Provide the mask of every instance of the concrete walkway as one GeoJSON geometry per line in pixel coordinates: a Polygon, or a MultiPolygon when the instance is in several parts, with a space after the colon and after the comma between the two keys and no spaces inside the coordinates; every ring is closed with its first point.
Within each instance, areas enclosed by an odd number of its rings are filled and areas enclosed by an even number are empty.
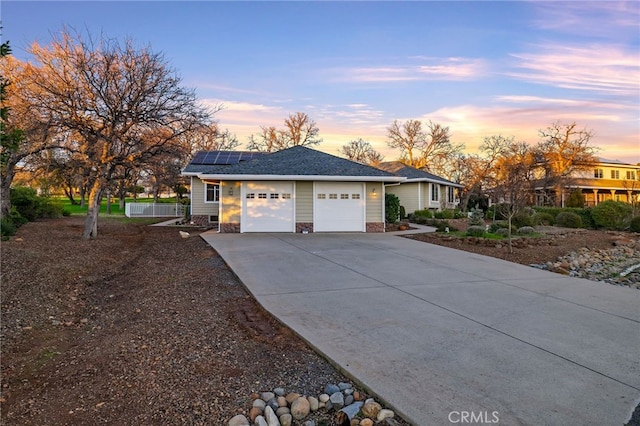
{"type": "Polygon", "coordinates": [[[219,234],[208,231],[201,236],[220,254],[262,306],[315,347],[342,370],[416,425],[443,425],[460,422],[465,411],[487,423],[539,425],[623,425],[640,400],[640,291],[567,277],[521,265],[386,234],[219,234]]]}

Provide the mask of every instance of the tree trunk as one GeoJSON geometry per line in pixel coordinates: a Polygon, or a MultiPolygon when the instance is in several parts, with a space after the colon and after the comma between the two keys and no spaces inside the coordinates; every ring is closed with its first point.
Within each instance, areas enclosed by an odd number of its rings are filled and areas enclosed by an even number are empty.
{"type": "Polygon", "coordinates": [[[107,194],[106,198],[107,198],[106,210],[106,214],[111,214],[111,193],[110,189],[107,189],[107,194]]]}
{"type": "Polygon", "coordinates": [[[11,210],[10,189],[13,178],[13,172],[7,171],[0,181],[0,218],[5,218],[9,216],[11,210]]]}
{"type": "Polygon", "coordinates": [[[86,187],[84,184],[80,186],[80,204],[81,208],[84,208],[86,203],[86,187]]]}
{"type": "Polygon", "coordinates": [[[89,193],[89,206],[83,232],[82,238],[86,240],[97,238],[98,232],[97,224],[98,220],[98,216],[100,208],[100,204],[102,196],[102,188],[99,180],[96,180],[93,185],[89,193]]]}

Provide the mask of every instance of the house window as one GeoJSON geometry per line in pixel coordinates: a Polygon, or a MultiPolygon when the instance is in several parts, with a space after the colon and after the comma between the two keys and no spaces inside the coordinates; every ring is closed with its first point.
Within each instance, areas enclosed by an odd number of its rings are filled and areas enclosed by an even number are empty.
{"type": "Polygon", "coordinates": [[[594,178],[599,179],[603,178],[603,169],[595,169],[594,172],[594,178]]]}
{"type": "Polygon", "coordinates": [[[267,194],[265,193],[258,193],[258,198],[261,199],[265,199],[267,198],[267,194]]]}
{"type": "Polygon", "coordinates": [[[634,180],[636,179],[634,171],[627,171],[626,174],[626,179],[629,180],[634,180]]]}
{"type": "Polygon", "coordinates": [[[449,186],[448,188],[447,186],[447,202],[450,203],[454,203],[455,201],[454,187],[449,186]]]}
{"type": "Polygon", "coordinates": [[[619,179],[619,170],[611,170],[611,179],[619,179]]]}
{"type": "Polygon", "coordinates": [[[318,193],[320,194],[317,194],[317,199],[326,199],[326,194],[322,193],[318,193]]]}
{"type": "Polygon", "coordinates": [[[360,194],[352,194],[351,197],[353,199],[360,199],[360,194]]]}
{"type": "Polygon", "coordinates": [[[277,193],[270,193],[270,199],[277,199],[279,198],[279,194],[277,193]]]}
{"type": "Polygon", "coordinates": [[[340,194],[340,199],[349,199],[349,194],[340,194]]]}
{"type": "Polygon", "coordinates": [[[247,193],[246,196],[247,199],[255,199],[255,193],[247,193]]]}
{"type": "Polygon", "coordinates": [[[438,201],[439,199],[439,186],[435,184],[431,184],[431,201],[438,201]]]}
{"type": "Polygon", "coordinates": [[[289,193],[283,193],[282,195],[282,199],[291,199],[291,194],[289,193]]]}
{"type": "Polygon", "coordinates": [[[205,201],[206,203],[210,203],[219,202],[220,186],[221,185],[217,184],[205,183],[205,201]]]}
{"type": "Polygon", "coordinates": [[[329,194],[329,199],[337,199],[337,194],[329,194]]]}

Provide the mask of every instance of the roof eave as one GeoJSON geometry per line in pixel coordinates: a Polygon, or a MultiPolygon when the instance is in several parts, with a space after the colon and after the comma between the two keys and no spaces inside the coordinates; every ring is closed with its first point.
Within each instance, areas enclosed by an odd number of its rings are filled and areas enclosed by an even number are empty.
{"type": "Polygon", "coordinates": [[[403,182],[407,178],[394,176],[343,176],[321,175],[272,175],[262,174],[256,175],[242,174],[238,175],[228,174],[215,174],[197,173],[193,175],[201,179],[213,179],[227,181],[333,181],[364,182],[403,182]]]}
{"type": "Polygon", "coordinates": [[[435,183],[444,185],[457,187],[461,188],[464,186],[459,184],[451,182],[445,182],[434,179],[426,178],[409,178],[403,183],[409,183],[428,182],[435,183]]]}

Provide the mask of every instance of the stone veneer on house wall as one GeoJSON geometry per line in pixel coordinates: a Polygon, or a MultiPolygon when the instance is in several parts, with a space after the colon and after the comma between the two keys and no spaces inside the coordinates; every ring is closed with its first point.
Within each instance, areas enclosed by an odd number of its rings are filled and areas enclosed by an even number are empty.
{"type": "Polygon", "coordinates": [[[221,223],[220,226],[220,232],[223,233],[240,233],[240,223],[221,223]]]}
{"type": "MultiPolygon", "coordinates": [[[[220,223],[220,233],[240,233],[240,223],[220,223]]],[[[366,232],[371,233],[378,233],[385,232],[385,226],[384,222],[368,222],[366,225],[366,232]]],[[[310,233],[314,232],[313,229],[313,223],[298,222],[296,225],[296,233],[302,233],[306,229],[310,233]]],[[[198,223],[193,217],[192,215],[192,220],[194,223],[198,223]]],[[[208,217],[202,216],[206,219],[208,217]]],[[[199,218],[201,216],[196,216],[199,218]]]]}
{"type": "Polygon", "coordinates": [[[192,215],[190,221],[194,224],[200,226],[211,226],[211,222],[209,222],[209,217],[206,215],[192,215]]]}
{"type": "Polygon", "coordinates": [[[310,233],[314,232],[313,231],[313,223],[298,222],[297,224],[296,222],[296,233],[302,233],[305,229],[310,233]]]}
{"type": "Polygon", "coordinates": [[[366,225],[366,232],[369,233],[378,233],[385,232],[385,226],[384,222],[367,222],[366,225]]]}

